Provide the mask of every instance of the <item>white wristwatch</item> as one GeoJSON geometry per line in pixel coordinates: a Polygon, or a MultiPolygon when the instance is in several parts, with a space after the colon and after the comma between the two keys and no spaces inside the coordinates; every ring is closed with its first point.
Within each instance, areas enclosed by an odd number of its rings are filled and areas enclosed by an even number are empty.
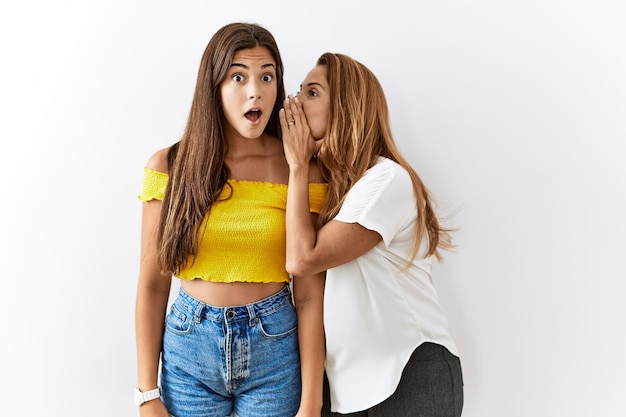
{"type": "Polygon", "coordinates": [[[149,391],[141,392],[138,388],[134,388],[134,400],[136,405],[139,406],[148,401],[150,401],[160,397],[160,389],[158,388],[149,391]]]}

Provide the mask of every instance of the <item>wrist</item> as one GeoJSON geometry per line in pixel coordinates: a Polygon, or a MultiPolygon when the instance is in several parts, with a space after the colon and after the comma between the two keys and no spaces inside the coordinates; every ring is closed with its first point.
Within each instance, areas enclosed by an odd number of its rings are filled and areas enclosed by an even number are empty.
{"type": "Polygon", "coordinates": [[[294,163],[296,164],[291,164],[289,165],[289,169],[290,177],[293,179],[300,178],[304,178],[308,181],[309,174],[310,168],[308,163],[294,163]]]}

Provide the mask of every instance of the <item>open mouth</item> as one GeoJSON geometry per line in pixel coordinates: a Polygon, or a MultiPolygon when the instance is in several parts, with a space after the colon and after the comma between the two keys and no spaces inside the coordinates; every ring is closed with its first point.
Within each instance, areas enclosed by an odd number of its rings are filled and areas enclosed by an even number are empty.
{"type": "Polygon", "coordinates": [[[246,119],[251,120],[249,121],[255,122],[259,120],[261,116],[262,113],[261,110],[257,109],[253,109],[245,113],[245,115],[246,119]]]}

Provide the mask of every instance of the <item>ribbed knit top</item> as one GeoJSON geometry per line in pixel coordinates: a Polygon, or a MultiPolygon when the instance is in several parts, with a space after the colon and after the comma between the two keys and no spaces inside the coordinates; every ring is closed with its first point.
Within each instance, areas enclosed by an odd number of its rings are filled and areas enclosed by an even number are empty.
{"type": "MultiPolygon", "coordinates": [[[[286,258],[285,215],[288,185],[265,182],[234,180],[230,179],[223,191],[219,201],[213,204],[209,215],[205,216],[199,228],[200,236],[197,257],[175,276],[189,280],[197,278],[214,282],[288,282],[290,278],[285,268],[286,258]]],[[[145,167],[142,192],[138,199],[143,201],[162,200],[169,177],[166,173],[155,171],[145,167]]],[[[324,203],[327,191],[327,184],[315,183],[309,185],[310,212],[319,213],[324,203]]]]}

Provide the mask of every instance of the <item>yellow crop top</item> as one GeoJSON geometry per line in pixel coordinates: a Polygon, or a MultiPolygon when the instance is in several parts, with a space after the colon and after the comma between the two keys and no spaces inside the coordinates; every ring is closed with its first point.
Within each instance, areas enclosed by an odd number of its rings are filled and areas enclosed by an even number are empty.
{"type": "MultiPolygon", "coordinates": [[[[197,278],[214,282],[289,282],[290,278],[285,269],[286,258],[285,223],[285,214],[288,188],[286,184],[277,184],[266,182],[231,180],[227,181],[232,188],[232,195],[229,199],[214,203],[208,216],[204,218],[199,229],[201,233],[197,255],[194,262],[178,273],[177,277],[190,280],[197,278]]],[[[142,192],[138,198],[143,201],[162,200],[168,180],[168,174],[152,170],[145,167],[142,192]]],[[[315,183],[309,185],[310,212],[319,213],[324,203],[327,191],[327,184],[315,183]]],[[[225,187],[222,196],[230,195],[230,188],[225,187]]]]}

